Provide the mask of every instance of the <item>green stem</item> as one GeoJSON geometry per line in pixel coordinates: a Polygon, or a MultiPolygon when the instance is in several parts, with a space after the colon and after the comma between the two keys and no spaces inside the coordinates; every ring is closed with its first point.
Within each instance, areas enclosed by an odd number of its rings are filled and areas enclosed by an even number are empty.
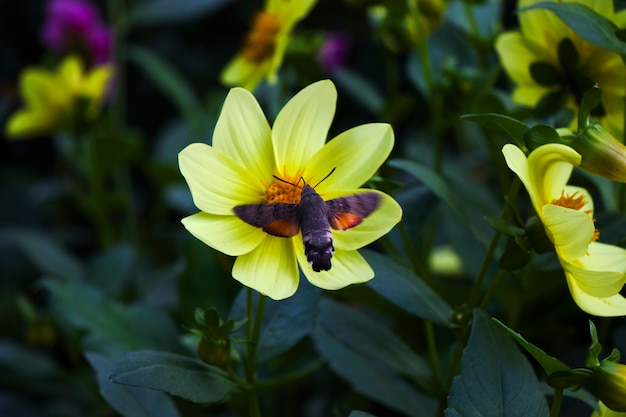
{"type": "Polygon", "coordinates": [[[503,277],[506,275],[506,271],[500,270],[496,276],[492,281],[489,286],[478,308],[485,310],[487,306],[494,293],[503,277]]]}
{"type": "MultiPolygon", "coordinates": [[[[468,304],[470,309],[472,309],[478,305],[479,300],[483,285],[490,265],[498,246],[501,236],[501,232],[495,231],[486,253],[484,257],[477,277],[471,292],[468,304]]],[[[513,201],[519,190],[521,183],[517,177],[514,177],[506,194],[506,201],[513,201]]],[[[500,216],[501,219],[506,219],[510,216],[511,209],[509,205],[505,203],[500,216]]]]}
{"type": "Polygon", "coordinates": [[[561,388],[555,388],[554,393],[554,397],[550,413],[550,417],[558,417],[560,412],[561,407],[563,398],[563,389],[561,388]]]}
{"type": "Polygon", "coordinates": [[[101,166],[97,147],[98,143],[93,137],[86,136],[79,138],[83,143],[79,144],[82,148],[88,184],[87,205],[87,209],[95,225],[100,246],[104,248],[110,246],[114,240],[114,235],[112,226],[107,211],[107,202],[104,201],[105,197],[101,166]]]}
{"type": "Polygon", "coordinates": [[[440,394],[443,390],[441,389],[442,377],[441,369],[438,355],[438,351],[434,331],[433,323],[430,321],[424,321],[425,329],[425,334],[428,350],[428,354],[431,367],[433,373],[433,377],[437,384],[436,389],[437,394],[440,394]]]}
{"type": "Polygon", "coordinates": [[[427,265],[423,262],[424,257],[417,253],[411,241],[404,221],[403,220],[399,223],[398,227],[401,237],[406,249],[409,256],[408,257],[411,262],[413,270],[416,274],[426,280],[428,280],[430,276],[429,271],[427,265]]]}
{"type": "Polygon", "coordinates": [[[247,358],[246,362],[245,373],[246,380],[250,387],[247,391],[249,409],[251,417],[260,417],[261,415],[258,399],[256,381],[256,353],[266,299],[265,295],[260,295],[258,301],[256,313],[253,321],[252,314],[253,305],[252,298],[252,289],[248,288],[247,293],[247,314],[248,318],[247,331],[247,335],[248,341],[246,354],[247,358]]]}

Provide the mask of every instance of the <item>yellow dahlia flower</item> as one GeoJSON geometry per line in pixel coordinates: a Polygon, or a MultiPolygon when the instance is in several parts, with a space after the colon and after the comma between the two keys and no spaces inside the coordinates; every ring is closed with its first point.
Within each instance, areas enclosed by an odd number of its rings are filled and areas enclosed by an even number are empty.
{"type": "Polygon", "coordinates": [[[257,13],[254,19],[253,25],[245,40],[243,48],[227,65],[221,73],[221,82],[230,86],[239,86],[248,90],[253,91],[260,81],[265,78],[271,83],[275,82],[293,27],[308,14],[317,0],[266,0],[265,9],[257,13]]]}
{"type": "Polygon", "coordinates": [[[76,56],[70,55],[63,60],[55,71],[51,71],[41,68],[29,68],[23,71],[20,80],[20,90],[26,107],[19,110],[10,117],[5,127],[5,134],[11,138],[23,138],[54,133],[58,131],[78,100],[86,100],[87,108],[86,117],[95,117],[99,111],[106,92],[107,85],[113,73],[111,65],[101,65],[86,73],[80,59],[76,56]]]}
{"type": "Polygon", "coordinates": [[[236,258],[232,271],[232,276],[243,284],[275,299],[283,299],[293,295],[298,286],[299,274],[298,266],[312,284],[324,289],[338,289],[354,283],[364,282],[374,277],[374,272],[357,250],[387,233],[401,219],[401,208],[392,198],[381,192],[358,188],[374,174],[390,153],[395,141],[391,125],[378,123],[358,126],[342,133],[325,144],[329,128],[335,112],[337,93],[332,82],[325,80],[310,85],[294,96],[279,113],[271,129],[254,96],[242,88],[232,88],[225,101],[214,131],[212,146],[199,143],[189,145],[179,155],[180,169],[190,188],[195,204],[201,211],[181,220],[189,232],[213,248],[236,258]],[[315,191],[326,201],[353,194],[374,193],[379,202],[378,207],[356,227],[332,232],[335,253],[332,259],[332,268],[317,272],[309,265],[303,249],[303,236],[299,233],[286,237],[279,237],[251,224],[235,213],[235,208],[253,204],[274,210],[276,204],[300,204],[303,183],[316,187],[315,191]]]}
{"type": "MultiPolygon", "coordinates": [[[[626,67],[618,54],[600,48],[584,40],[573,31],[551,11],[538,9],[519,12],[520,31],[505,32],[498,37],[495,46],[505,71],[516,85],[513,95],[513,100],[520,105],[534,108],[539,107],[550,112],[558,110],[564,106],[572,110],[575,116],[570,127],[576,128],[578,108],[583,94],[596,83],[603,91],[601,104],[591,113],[614,136],[623,140],[624,130],[624,100],[626,92],[626,67]]],[[[626,10],[614,14],[613,1],[601,0],[562,0],[566,2],[583,4],[621,27],[626,26],[626,10]]],[[[522,9],[544,0],[518,0],[518,9],[522,9]]]]}
{"type": "Polygon", "coordinates": [[[533,205],[544,226],[547,235],[554,245],[560,264],[564,270],[571,295],[580,308],[586,312],[598,316],[626,316],[626,299],[619,294],[626,280],[626,249],[598,242],[599,233],[595,228],[593,216],[593,202],[589,193],[585,189],[566,185],[574,166],[580,166],[581,156],[574,150],[562,144],[549,144],[538,147],[527,158],[519,148],[511,144],[506,144],[503,149],[506,162],[510,169],[517,174],[527,190],[533,205]]]}

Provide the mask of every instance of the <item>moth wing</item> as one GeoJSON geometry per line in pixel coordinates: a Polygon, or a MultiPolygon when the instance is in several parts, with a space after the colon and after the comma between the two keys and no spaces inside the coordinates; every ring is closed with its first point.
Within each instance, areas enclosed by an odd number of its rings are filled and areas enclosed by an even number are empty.
{"type": "Polygon", "coordinates": [[[297,214],[298,204],[287,204],[279,203],[277,204],[255,204],[243,205],[234,207],[235,214],[243,221],[253,226],[261,228],[267,233],[275,236],[284,237],[290,237],[296,235],[300,230],[297,214]]]}
{"type": "Polygon", "coordinates": [[[325,202],[329,212],[329,223],[334,229],[341,230],[345,230],[357,226],[362,222],[364,218],[368,216],[377,209],[381,201],[380,194],[369,192],[329,200],[325,202]]]}

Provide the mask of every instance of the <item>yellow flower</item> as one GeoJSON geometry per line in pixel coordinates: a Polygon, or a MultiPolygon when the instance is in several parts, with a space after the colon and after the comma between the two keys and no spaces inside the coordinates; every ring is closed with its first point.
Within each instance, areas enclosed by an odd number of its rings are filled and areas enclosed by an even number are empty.
{"type": "Polygon", "coordinates": [[[247,36],[242,50],[230,61],[222,72],[221,77],[222,83],[231,86],[239,86],[248,90],[253,91],[260,81],[265,78],[271,83],[276,83],[277,72],[281,65],[291,32],[296,23],[307,15],[317,0],[266,0],[265,9],[257,13],[254,19],[253,26],[247,36]]]}
{"type": "Polygon", "coordinates": [[[566,185],[574,166],[580,166],[581,156],[574,150],[562,144],[549,144],[538,147],[527,158],[519,148],[511,144],[506,144],[503,149],[506,162],[510,169],[517,174],[527,190],[533,205],[544,226],[547,235],[554,245],[560,263],[564,270],[571,295],[580,308],[590,314],[598,316],[619,316],[626,315],[626,299],[618,293],[626,281],[626,249],[598,242],[599,233],[595,228],[593,216],[593,201],[586,189],[566,185]]]}
{"type": "Polygon", "coordinates": [[[82,62],[75,56],[68,56],[59,65],[55,72],[40,68],[30,68],[23,71],[20,80],[20,90],[25,102],[25,108],[18,111],[10,117],[5,127],[5,134],[11,138],[22,138],[54,133],[58,131],[75,104],[81,98],[86,100],[87,106],[86,113],[87,117],[95,117],[100,109],[108,82],[112,75],[112,68],[108,65],[102,65],[85,74],[82,62]]]}
{"type": "Polygon", "coordinates": [[[217,250],[236,257],[232,272],[233,277],[243,284],[275,299],[287,298],[297,290],[299,275],[298,264],[306,277],[312,284],[325,289],[338,289],[348,285],[367,281],[374,276],[374,272],[357,250],[387,233],[401,219],[401,208],[391,197],[378,191],[367,190],[379,196],[380,206],[357,227],[333,231],[335,252],[330,270],[315,272],[308,263],[303,248],[303,239],[300,233],[290,237],[277,237],[247,223],[235,214],[235,207],[249,204],[276,203],[299,203],[301,189],[276,178],[295,184],[304,181],[314,187],[324,200],[366,192],[357,188],[373,175],[388,156],[393,146],[394,137],[391,125],[378,123],[358,126],[342,133],[325,144],[329,128],[335,112],[337,93],[332,82],[325,80],[310,85],[293,97],[280,112],[271,129],[254,96],[244,89],[234,88],[229,92],[214,131],[212,146],[199,143],[189,145],[179,155],[180,168],[190,188],[195,205],[202,211],[183,219],[184,226],[196,237],[217,250]],[[334,173],[321,182],[334,169],[334,173]]]}
{"type": "MultiPolygon", "coordinates": [[[[565,106],[574,112],[574,119],[570,127],[576,128],[578,108],[583,94],[597,82],[603,92],[601,105],[592,112],[593,116],[617,138],[623,138],[626,67],[618,54],[602,49],[582,39],[552,12],[547,10],[535,9],[519,13],[520,31],[505,32],[497,38],[495,46],[505,71],[516,85],[512,98],[518,104],[534,108],[542,102],[544,110],[555,111],[565,106]]],[[[611,20],[619,27],[623,27],[626,22],[626,10],[614,14],[613,1],[563,0],[564,2],[584,4],[599,14],[611,20]]],[[[539,2],[541,0],[518,0],[518,10],[539,2]]]]}

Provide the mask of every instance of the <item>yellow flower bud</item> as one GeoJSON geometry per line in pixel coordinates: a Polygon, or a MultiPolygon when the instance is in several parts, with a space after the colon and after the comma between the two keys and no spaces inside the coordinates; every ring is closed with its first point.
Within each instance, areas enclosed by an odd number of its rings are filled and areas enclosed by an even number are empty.
{"type": "Polygon", "coordinates": [[[626,365],[608,360],[602,360],[598,366],[593,369],[593,378],[590,387],[590,391],[595,395],[610,409],[614,411],[626,411],[626,365]]]}
{"type": "Polygon", "coordinates": [[[563,139],[568,140],[568,145],[577,151],[582,157],[581,168],[591,173],[619,182],[626,182],[626,146],[617,140],[600,125],[594,122],[591,122],[575,134],[566,129],[558,129],[559,133],[563,139]]]}

